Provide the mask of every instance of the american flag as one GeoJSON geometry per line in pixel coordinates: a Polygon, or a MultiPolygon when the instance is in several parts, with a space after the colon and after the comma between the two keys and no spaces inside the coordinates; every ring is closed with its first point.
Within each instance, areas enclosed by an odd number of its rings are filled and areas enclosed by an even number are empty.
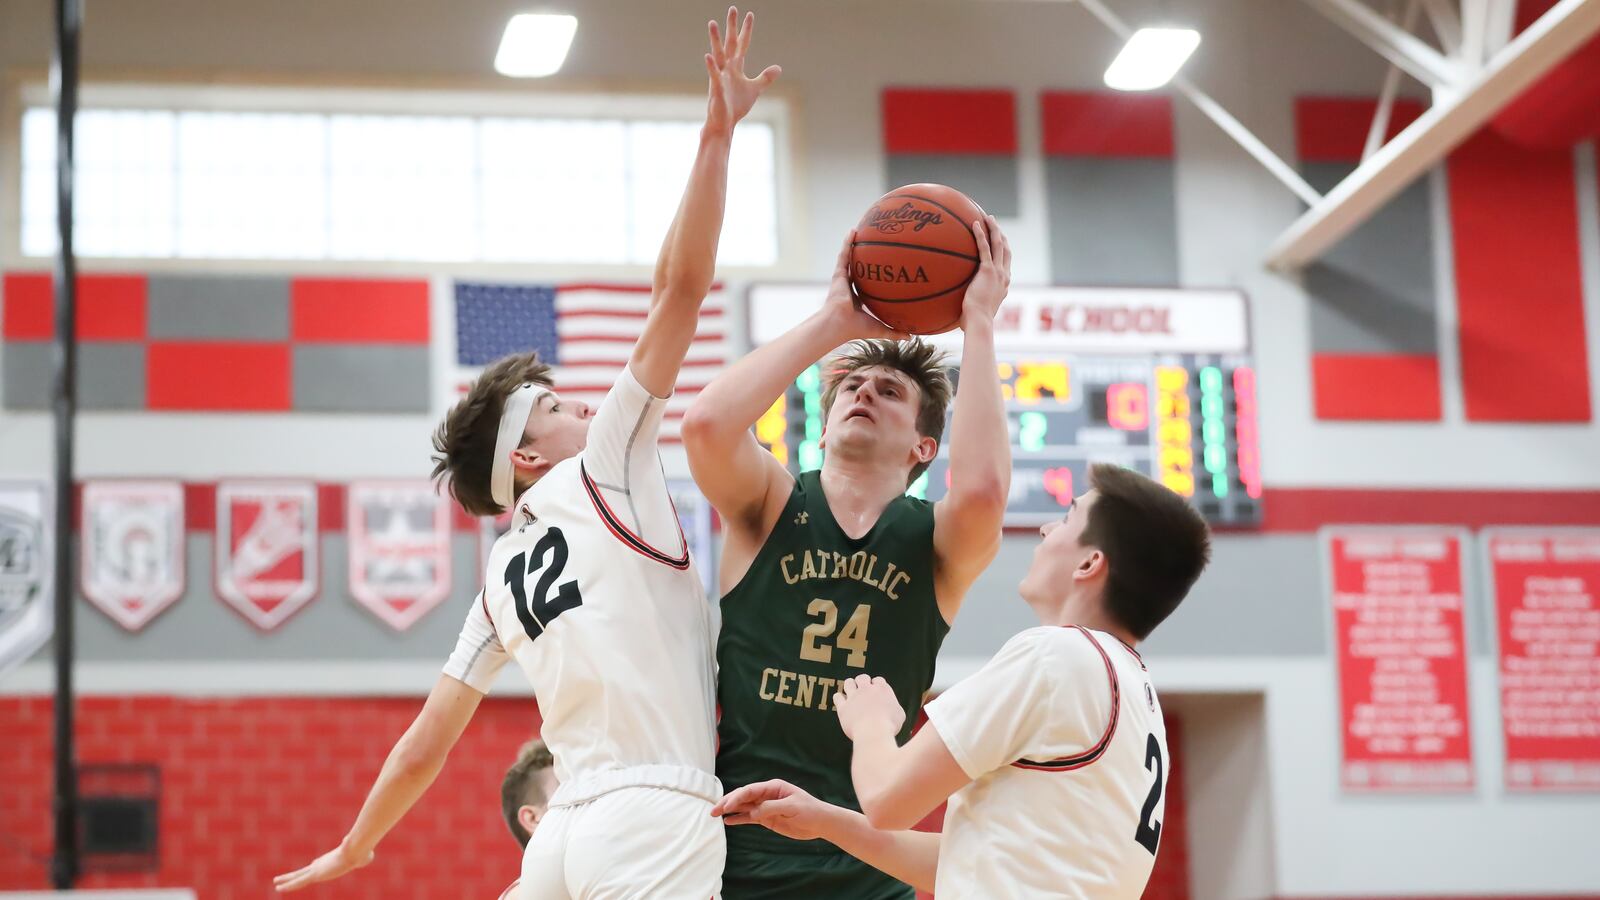
{"type": "MultiPolygon", "coordinates": [[[[459,282],[455,283],[457,391],[463,394],[484,366],[509,353],[534,350],[555,368],[556,390],[564,397],[598,406],[627,361],[647,316],[651,293],[649,286],[614,284],[525,285],[496,283],[459,282]]],[[[720,285],[715,285],[701,308],[698,329],[668,406],[661,434],[662,442],[678,443],[682,416],[696,395],[728,363],[725,298],[720,285]]]]}

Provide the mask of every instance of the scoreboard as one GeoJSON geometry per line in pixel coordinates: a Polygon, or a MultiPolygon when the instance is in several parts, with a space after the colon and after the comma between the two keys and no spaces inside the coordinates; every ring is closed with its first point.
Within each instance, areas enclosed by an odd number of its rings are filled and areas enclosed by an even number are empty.
{"type": "MultiPolygon", "coordinates": [[[[1261,521],[1261,492],[1255,373],[1249,352],[1245,300],[1239,292],[1141,289],[1014,288],[996,322],[996,352],[1014,466],[1005,524],[1030,527],[1060,517],[1074,496],[1088,490],[1088,467],[1101,461],[1135,468],[1186,497],[1214,524],[1249,526],[1261,521]]],[[[794,472],[821,467],[823,372],[812,365],[756,425],[757,438],[794,472]]],[[[818,308],[824,286],[762,285],[751,288],[749,307],[752,344],[768,341],[818,308]]],[[[949,418],[937,458],[908,493],[936,501],[949,490],[949,418]]],[[[959,381],[960,331],[928,339],[949,351],[952,379],[959,381]]]]}

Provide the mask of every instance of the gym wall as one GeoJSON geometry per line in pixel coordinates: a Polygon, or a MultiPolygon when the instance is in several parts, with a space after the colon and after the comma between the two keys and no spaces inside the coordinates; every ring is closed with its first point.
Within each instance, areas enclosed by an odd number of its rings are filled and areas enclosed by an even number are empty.
{"type": "MultiPolygon", "coordinates": [[[[1337,677],[1319,527],[1327,524],[1600,525],[1600,202],[1593,145],[1531,159],[1491,137],[1475,139],[1301,279],[1265,272],[1265,248],[1302,210],[1298,201],[1188,103],[1166,101],[1166,149],[1134,142],[1087,149],[1062,132],[1062,117],[1094,97],[1116,42],[1072,3],[806,0],[761,7],[761,60],[785,65],[781,94],[792,104],[796,193],[784,211],[798,240],[773,271],[724,273],[733,296],[748,282],[825,279],[843,233],[884,189],[912,177],[973,178],[995,190],[1016,255],[1014,280],[1238,287],[1248,295],[1259,388],[1266,521],[1262,530],[1218,533],[1212,568],[1145,653],[1169,708],[1183,719],[1188,792],[1190,893],[1198,897],[1332,897],[1592,894],[1600,883],[1600,858],[1587,847],[1600,798],[1508,794],[1503,778],[1491,601],[1479,576],[1465,586],[1474,788],[1465,794],[1364,797],[1340,791],[1337,677]],[[894,90],[978,89],[1009,98],[1014,137],[959,147],[884,139],[894,90]],[[1094,255],[1080,251],[1098,222],[1066,197],[1111,219],[1126,206],[1125,239],[1094,255]],[[1498,196],[1491,187],[1505,172],[1532,173],[1527,191],[1498,196]],[[1370,403],[1388,394],[1397,370],[1410,387],[1394,405],[1370,403]],[[1403,233],[1408,251],[1362,262],[1403,233]],[[1362,306],[1374,289],[1399,299],[1391,306],[1362,306]]],[[[263,634],[219,603],[211,581],[212,531],[190,528],[185,596],[135,636],[85,604],[78,615],[84,728],[120,709],[140,719],[149,703],[174,712],[158,723],[236,709],[265,747],[318,744],[326,733],[283,710],[383,708],[360,742],[325,741],[318,753],[359,755],[365,766],[342,769],[337,815],[308,819],[335,841],[368,778],[445,659],[476,582],[476,535],[456,532],[452,599],[402,633],[353,604],[345,583],[343,530],[321,533],[321,596],[277,631],[263,634]]],[[[488,66],[508,4],[242,3],[152,2],[91,5],[83,53],[88,78],[238,79],[278,84],[499,87],[488,66]]],[[[295,476],[325,484],[425,474],[430,412],[398,410],[376,415],[85,413],[79,425],[79,471],[83,477],[163,476],[208,483],[224,478],[295,476]]],[[[1304,6],[1272,0],[1173,3],[1206,37],[1187,73],[1321,188],[1353,164],[1346,132],[1308,135],[1305,123],[1329,97],[1369,103],[1383,77],[1380,60],[1304,6]]],[[[699,41],[715,4],[595,0],[579,5],[580,38],[560,80],[528,88],[699,91],[699,41]]],[[[973,590],[940,658],[942,685],[974,669],[1014,632],[1034,623],[1014,593],[1035,539],[1017,532],[973,590]]],[[[493,723],[451,762],[473,772],[434,790],[479,799],[448,814],[476,839],[497,842],[493,772],[523,738],[520,698],[492,707],[493,723]]],[[[0,755],[0,783],[48,758],[48,660],[40,656],[1,682],[0,731],[27,735],[0,755]]],[[[0,71],[42,78],[49,44],[49,7],[38,0],[0,0],[0,71]]],[[[0,478],[48,478],[50,422],[44,412],[0,409],[0,478]]],[[[299,865],[314,846],[239,840],[257,872],[299,865]]],[[[0,811],[0,828],[43,848],[45,830],[12,817],[44,815],[40,793],[0,811]]],[[[16,256],[16,202],[0,208],[0,269],[14,275],[43,269],[16,256]]],[[[135,739],[86,741],[85,759],[115,760],[149,747],[135,739]]],[[[0,869],[0,887],[42,884],[42,868],[14,860],[0,869]]],[[[550,284],[586,276],[568,267],[527,267],[516,279],[550,284]]],[[[429,279],[435,305],[446,289],[431,270],[344,273],[429,279]]],[[[15,173],[15,128],[4,125],[0,171],[15,173]]],[[[237,275],[221,264],[183,265],[182,270],[237,275]]],[[[669,474],[687,474],[680,453],[667,451],[669,474]]],[[[129,272],[130,266],[93,262],[85,270],[129,272]]],[[[730,304],[730,333],[741,333],[741,311],[730,304]]],[[[500,697],[527,692],[509,676],[500,697]]],[[[363,891],[398,887],[373,876],[363,891]]],[[[295,779],[293,766],[259,774],[295,779]]],[[[291,267],[252,275],[308,275],[291,267]]]]}

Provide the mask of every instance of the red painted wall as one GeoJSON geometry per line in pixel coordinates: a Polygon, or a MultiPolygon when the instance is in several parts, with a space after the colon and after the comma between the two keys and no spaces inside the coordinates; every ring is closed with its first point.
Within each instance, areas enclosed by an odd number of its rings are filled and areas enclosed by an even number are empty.
{"type": "MultiPolygon", "coordinates": [[[[87,875],[79,888],[192,886],[204,900],[270,896],[273,875],[297,868],[336,844],[348,828],[387,753],[421,707],[419,699],[313,698],[183,699],[166,697],[84,698],[78,708],[79,759],[85,763],[114,762],[157,763],[161,766],[160,869],[150,874],[87,875]]],[[[434,787],[378,849],[374,863],[327,888],[306,893],[310,898],[493,898],[518,875],[521,852],[498,814],[498,784],[520,745],[536,733],[539,720],[531,699],[486,699],[434,787]]],[[[51,845],[52,703],[48,698],[0,698],[0,875],[0,889],[46,889],[51,845]]]]}

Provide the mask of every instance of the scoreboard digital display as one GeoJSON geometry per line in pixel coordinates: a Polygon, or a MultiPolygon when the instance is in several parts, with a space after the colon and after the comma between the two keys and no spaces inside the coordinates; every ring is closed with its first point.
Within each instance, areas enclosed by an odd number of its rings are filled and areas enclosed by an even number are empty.
{"type": "MultiPolygon", "coordinates": [[[[1262,512],[1254,369],[1245,338],[1243,297],[1236,292],[1212,291],[1038,288],[1013,291],[997,322],[997,369],[1005,400],[1013,466],[1006,525],[1031,526],[1060,517],[1074,496],[1088,489],[1088,466],[1101,461],[1135,468],[1191,500],[1211,522],[1230,525],[1257,525],[1262,512]]],[[[757,438],[794,472],[821,467],[823,372],[813,365],[757,424],[757,438]]],[[[798,289],[790,285],[751,289],[752,336],[758,344],[785,326],[762,309],[783,302],[789,319],[798,289]]],[[[948,445],[950,417],[936,461],[908,492],[934,501],[945,495],[949,484],[948,445]]],[[[931,339],[949,350],[952,363],[959,363],[960,335],[955,333],[931,339]]],[[[824,289],[813,290],[809,314],[824,289]]]]}

